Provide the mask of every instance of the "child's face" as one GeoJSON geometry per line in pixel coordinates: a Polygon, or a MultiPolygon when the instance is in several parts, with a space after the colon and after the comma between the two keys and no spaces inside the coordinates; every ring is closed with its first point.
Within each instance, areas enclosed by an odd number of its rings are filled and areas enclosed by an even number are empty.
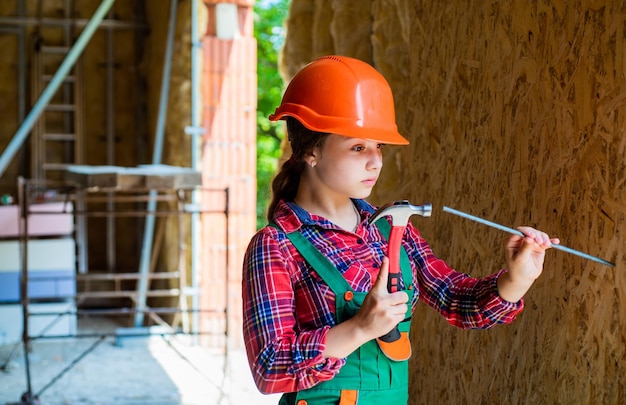
{"type": "Polygon", "coordinates": [[[372,189],[375,185],[383,165],[382,152],[382,144],[374,141],[331,134],[325,140],[322,146],[315,149],[316,172],[319,180],[328,191],[352,198],[365,198],[371,194],[372,189]]]}

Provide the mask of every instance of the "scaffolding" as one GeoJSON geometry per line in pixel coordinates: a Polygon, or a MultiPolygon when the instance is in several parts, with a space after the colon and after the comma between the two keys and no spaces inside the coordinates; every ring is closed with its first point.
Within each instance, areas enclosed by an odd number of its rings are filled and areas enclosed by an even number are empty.
{"type": "MultiPolygon", "coordinates": [[[[111,167],[100,168],[86,167],[70,168],[67,177],[75,181],[57,181],[19,178],[20,236],[21,261],[20,292],[23,325],[22,342],[24,349],[27,384],[26,398],[38,398],[47,386],[35,394],[31,385],[29,354],[31,342],[38,339],[97,338],[96,344],[108,337],[114,337],[119,345],[126,339],[157,335],[222,336],[224,356],[227,356],[228,336],[228,311],[227,298],[222,311],[199,308],[189,304],[199,293],[189,277],[187,266],[187,251],[185,242],[190,230],[185,228],[184,216],[206,213],[223,215],[228,228],[229,209],[228,204],[228,189],[204,189],[195,181],[196,172],[191,169],[148,166],[114,171],[111,167]],[[72,215],[74,225],[80,217],[101,217],[110,218],[135,217],[176,218],[178,226],[178,257],[176,269],[154,272],[154,256],[148,274],[136,272],[78,271],[77,265],[73,274],[32,277],[29,248],[37,237],[32,235],[29,223],[39,215],[72,215]],[[45,334],[58,321],[65,321],[69,318],[75,320],[101,317],[123,319],[127,321],[111,330],[92,331],[88,333],[45,334]],[[191,203],[192,192],[221,194],[224,204],[221,209],[199,209],[197,205],[191,203]],[[223,327],[203,331],[194,321],[193,314],[212,313],[223,327]],[[90,302],[103,299],[121,299],[129,304],[103,308],[89,306],[90,302]],[[41,333],[33,335],[29,329],[30,317],[46,317],[46,324],[38,328],[41,333]],[[49,286],[47,293],[39,292],[35,298],[30,295],[29,288],[35,282],[47,282],[49,286]],[[141,294],[148,299],[169,299],[176,304],[152,306],[140,301],[141,294]],[[53,310],[32,310],[32,304],[63,304],[68,309],[60,311],[56,305],[53,310]],[[147,317],[147,324],[139,327],[133,322],[138,312],[147,317]],[[62,209],[45,210],[45,205],[51,203],[62,204],[62,209]],[[106,205],[113,195],[117,209],[109,210],[106,205]],[[137,287],[143,278],[148,288],[142,294],[137,287]],[[150,201],[157,203],[157,209],[148,211],[147,206],[150,201]]],[[[87,246],[81,244],[80,229],[73,227],[71,234],[77,258],[87,246]]],[[[49,241],[69,236],[64,232],[57,235],[47,235],[44,239],[49,241]]],[[[70,364],[75,364],[92,350],[93,345],[70,364]]],[[[162,236],[164,227],[158,227],[154,243],[162,236]]],[[[226,280],[224,295],[228,297],[228,281],[226,280]]]]}
{"type": "MultiPolygon", "coordinates": [[[[18,35],[19,128],[0,157],[0,177],[27,137],[31,135],[31,179],[20,178],[18,188],[21,224],[20,243],[23,247],[20,286],[23,308],[24,331],[21,342],[26,352],[31,341],[50,336],[32,336],[28,331],[28,318],[44,318],[54,313],[29,311],[29,304],[48,301],[51,297],[32,297],[28,288],[30,280],[28,256],[29,232],[29,218],[54,213],[34,212],[32,203],[47,200],[62,202],[73,219],[72,239],[76,245],[75,272],[71,280],[76,291],[66,295],[56,294],[54,299],[67,299],[75,305],[69,310],[57,313],[60,317],[123,316],[134,321],[131,327],[90,335],[123,337],[144,336],[146,332],[186,334],[193,336],[223,334],[224,350],[228,344],[228,278],[230,249],[228,216],[236,213],[232,224],[241,225],[241,204],[233,200],[229,211],[229,186],[212,190],[198,186],[190,187],[141,187],[130,190],[102,187],[97,189],[64,178],[71,166],[84,164],[84,149],[81,88],[92,88],[83,85],[80,64],[81,55],[95,30],[106,30],[103,84],[106,90],[106,165],[115,166],[115,89],[112,85],[115,66],[113,34],[116,30],[135,30],[135,40],[147,30],[145,21],[118,21],[110,10],[115,0],[96,0],[99,4],[91,19],[77,18],[73,11],[76,4],[73,0],[64,0],[63,15],[30,17],[25,11],[27,0],[16,0],[18,13],[11,17],[0,17],[0,30],[18,35]],[[224,308],[216,322],[209,320],[208,330],[200,331],[201,302],[199,298],[200,214],[224,215],[226,219],[223,230],[216,237],[218,254],[211,256],[226,261],[224,287],[224,308]],[[191,216],[191,229],[186,231],[191,235],[190,269],[181,270],[187,263],[181,263],[179,269],[162,274],[153,272],[156,241],[161,231],[149,225],[157,218],[191,216]],[[119,254],[115,245],[120,231],[116,226],[116,217],[134,217],[145,228],[136,232],[143,239],[142,258],[137,268],[121,271],[116,265],[119,254]],[[105,266],[99,274],[92,271],[87,247],[90,241],[87,220],[99,216],[107,225],[100,230],[106,238],[105,266]],[[63,32],[63,43],[51,45],[41,42],[28,53],[25,34],[31,27],[46,27],[63,32]],[[203,193],[222,193],[225,213],[200,208],[201,204],[207,204],[203,193]],[[26,74],[29,56],[31,62],[35,104],[26,114],[26,74]],[[133,305],[117,308],[87,308],[87,303],[104,299],[125,300],[133,305]],[[179,299],[175,307],[155,306],[147,303],[158,298],[179,299]],[[46,153],[51,147],[64,152],[63,161],[50,162],[46,153]],[[55,59],[53,70],[44,70],[45,63],[37,63],[43,53],[55,59]],[[60,127],[49,127],[45,117],[48,112],[60,116],[60,127]],[[181,288],[152,288],[156,284],[175,280],[181,288]],[[174,204],[177,208],[163,212],[162,204],[174,204]],[[97,200],[100,205],[95,210],[89,205],[97,200]],[[225,231],[225,246],[220,245],[225,231]]],[[[153,164],[160,164],[170,73],[178,0],[170,0],[169,26],[163,70],[153,164]]],[[[201,126],[198,89],[199,71],[197,61],[193,61],[191,76],[191,124],[183,129],[191,140],[191,169],[197,170],[200,160],[200,141],[205,129],[201,126]]],[[[233,195],[242,195],[241,200],[252,201],[248,194],[237,192],[254,183],[252,178],[216,168],[215,173],[206,182],[213,185],[232,185],[233,195]],[[223,175],[227,180],[214,180],[223,175]]],[[[192,59],[199,57],[203,48],[198,33],[196,12],[199,0],[192,0],[192,59]]],[[[69,333],[52,335],[57,338],[70,337],[87,337],[91,334],[69,333]]],[[[213,42],[229,47],[233,43],[217,37],[213,42]]],[[[33,393],[28,375],[27,402],[33,393]]],[[[208,266],[221,272],[223,262],[208,266]]],[[[255,50],[253,42],[248,40],[246,49],[255,50]]],[[[135,128],[136,133],[145,133],[145,128],[135,128]]],[[[137,111],[138,122],[142,121],[142,112],[137,111]]],[[[241,140],[235,137],[233,143],[240,146],[241,140]]],[[[62,283],[63,279],[57,277],[52,283],[62,283]]],[[[246,159],[246,167],[251,166],[252,159],[246,159]]],[[[220,295],[217,306],[222,305],[220,295]]],[[[231,336],[237,335],[233,327],[231,336]]],[[[245,156],[255,155],[246,151],[245,156]]],[[[209,201],[221,200],[211,197],[209,201]]],[[[47,4],[40,0],[36,4],[47,4]]]]}

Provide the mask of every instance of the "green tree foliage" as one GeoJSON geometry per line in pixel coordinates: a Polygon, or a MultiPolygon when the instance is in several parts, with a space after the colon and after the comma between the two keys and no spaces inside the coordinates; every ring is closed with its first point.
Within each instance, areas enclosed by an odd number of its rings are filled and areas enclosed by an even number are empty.
{"type": "Polygon", "coordinates": [[[264,226],[267,222],[265,217],[268,204],[271,197],[270,185],[276,170],[281,151],[280,147],[284,129],[282,123],[274,123],[269,121],[268,117],[280,103],[284,89],[284,85],[278,69],[278,54],[284,43],[285,33],[284,21],[288,12],[289,0],[260,0],[255,3],[254,9],[255,13],[254,32],[257,43],[257,62],[258,90],[257,113],[257,228],[264,226]]]}

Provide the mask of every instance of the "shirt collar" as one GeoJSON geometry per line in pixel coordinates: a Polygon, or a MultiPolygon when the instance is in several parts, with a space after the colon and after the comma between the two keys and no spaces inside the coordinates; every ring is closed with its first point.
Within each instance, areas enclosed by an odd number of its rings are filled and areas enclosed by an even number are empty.
{"type": "MultiPolygon", "coordinates": [[[[305,210],[294,202],[288,202],[281,200],[276,209],[273,220],[277,225],[287,233],[297,231],[304,226],[318,226],[323,228],[332,229],[336,226],[328,221],[319,217],[314,218],[305,210]]],[[[352,200],[361,216],[362,220],[368,220],[371,215],[376,209],[366,201],[361,199],[354,199],[352,200]]]]}

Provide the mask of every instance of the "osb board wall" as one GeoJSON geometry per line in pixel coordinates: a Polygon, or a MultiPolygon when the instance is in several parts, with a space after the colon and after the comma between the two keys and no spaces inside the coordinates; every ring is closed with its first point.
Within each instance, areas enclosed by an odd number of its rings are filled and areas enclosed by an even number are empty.
{"type": "Polygon", "coordinates": [[[369,1],[293,0],[287,23],[287,39],[282,57],[284,78],[290,78],[303,64],[320,55],[334,53],[358,57],[372,63],[387,77],[394,91],[399,129],[412,141],[409,147],[387,148],[382,178],[370,200],[376,204],[406,198],[414,203],[433,202],[435,210],[431,219],[413,219],[436,252],[456,268],[477,277],[487,275],[505,266],[503,243],[508,234],[440,211],[443,204],[510,226],[529,224],[561,238],[564,245],[616,262],[615,269],[555,250],[548,252],[544,273],[526,296],[526,308],[513,324],[485,331],[462,331],[450,326],[432,310],[421,304],[414,317],[410,388],[411,404],[451,403],[460,404],[550,404],[555,403],[624,404],[625,393],[626,291],[622,234],[625,223],[626,193],[624,182],[624,115],[626,111],[624,24],[626,7],[622,1],[426,1],[369,1]]]}

